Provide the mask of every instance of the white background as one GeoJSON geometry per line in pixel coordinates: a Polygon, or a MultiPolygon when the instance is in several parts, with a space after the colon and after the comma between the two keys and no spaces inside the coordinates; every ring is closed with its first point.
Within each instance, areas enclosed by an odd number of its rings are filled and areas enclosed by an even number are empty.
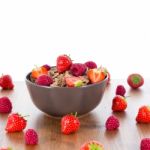
{"type": "Polygon", "coordinates": [[[26,1],[18,0],[1,0],[0,3],[0,73],[11,74],[14,80],[24,80],[26,73],[30,71],[35,65],[41,65],[47,63],[51,65],[55,65],[56,57],[60,54],[70,54],[72,58],[76,62],[84,62],[87,60],[94,60],[97,64],[105,66],[108,68],[111,74],[112,78],[126,78],[130,73],[137,72],[142,74],[146,78],[150,77],[149,65],[150,37],[150,1],[148,0],[95,0],[49,0],[24,0],[26,1]]]}

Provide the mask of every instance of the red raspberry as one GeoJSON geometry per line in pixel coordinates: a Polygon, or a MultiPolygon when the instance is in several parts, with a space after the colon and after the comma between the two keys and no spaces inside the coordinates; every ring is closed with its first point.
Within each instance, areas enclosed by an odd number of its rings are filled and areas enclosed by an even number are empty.
{"type": "Polygon", "coordinates": [[[126,90],[124,86],[122,85],[118,85],[116,89],[116,95],[119,95],[124,96],[126,92],[126,90]]]}
{"type": "Polygon", "coordinates": [[[46,65],[41,66],[47,69],[48,72],[51,68],[48,64],[44,64],[46,65]]]}
{"type": "Polygon", "coordinates": [[[53,83],[53,79],[51,77],[47,75],[42,75],[38,77],[35,82],[36,84],[44,86],[49,86],[53,83]]]}
{"type": "Polygon", "coordinates": [[[12,104],[9,98],[7,97],[4,97],[0,98],[0,113],[10,113],[12,109],[12,104]]]}
{"type": "Polygon", "coordinates": [[[72,75],[77,76],[81,76],[85,74],[86,70],[86,65],[79,63],[74,63],[74,65],[73,63],[70,69],[70,70],[72,74],[72,75]]]}
{"type": "Polygon", "coordinates": [[[2,88],[2,89],[6,90],[10,90],[14,88],[14,83],[13,85],[12,79],[10,75],[2,75],[2,77],[0,77],[0,85],[2,88]]]}
{"type": "Polygon", "coordinates": [[[105,124],[107,130],[114,130],[119,128],[120,124],[118,119],[114,116],[110,116],[107,120],[105,124]]]}
{"type": "Polygon", "coordinates": [[[25,143],[29,145],[34,145],[38,144],[38,135],[35,130],[31,129],[28,129],[25,133],[25,143]]]}
{"type": "Polygon", "coordinates": [[[145,138],[141,140],[140,150],[150,150],[150,138],[145,138]]]}
{"type": "Polygon", "coordinates": [[[87,69],[92,69],[97,68],[97,64],[95,62],[91,61],[88,61],[84,64],[89,68],[87,69]]]}

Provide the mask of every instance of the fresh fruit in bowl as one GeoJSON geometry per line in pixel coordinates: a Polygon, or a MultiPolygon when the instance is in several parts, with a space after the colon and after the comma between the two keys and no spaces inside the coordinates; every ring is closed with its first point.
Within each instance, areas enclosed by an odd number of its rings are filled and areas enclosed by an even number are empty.
{"type": "Polygon", "coordinates": [[[48,73],[48,71],[46,67],[42,66],[43,67],[37,67],[32,70],[31,75],[32,78],[36,79],[40,76],[43,75],[47,75],[48,73]]]}
{"type": "Polygon", "coordinates": [[[101,81],[105,79],[106,75],[106,73],[102,70],[104,69],[100,68],[98,69],[89,69],[87,73],[88,78],[90,79],[91,83],[96,83],[101,81]]]}
{"type": "Polygon", "coordinates": [[[26,82],[31,98],[33,102],[36,106],[38,108],[43,112],[49,115],[61,117],[72,112],[76,112],[80,115],[86,114],[95,108],[100,102],[103,96],[108,80],[108,75],[103,67],[97,68],[96,69],[97,65],[89,63],[73,63],[70,57],[66,55],[61,55],[57,57],[56,63],[57,61],[56,66],[48,65],[52,67],[47,68],[42,66],[34,69],[26,76],[26,82]]]}
{"type": "Polygon", "coordinates": [[[57,66],[56,64],[57,68],[57,71],[60,73],[62,73],[70,69],[71,65],[72,65],[72,61],[70,57],[66,55],[61,55],[57,57],[57,66]]]}

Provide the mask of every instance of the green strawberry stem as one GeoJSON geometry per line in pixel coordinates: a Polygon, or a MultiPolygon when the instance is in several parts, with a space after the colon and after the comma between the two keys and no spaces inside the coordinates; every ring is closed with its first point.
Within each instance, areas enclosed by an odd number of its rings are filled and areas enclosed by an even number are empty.
{"type": "Polygon", "coordinates": [[[77,113],[76,111],[74,116],[77,117],[77,113]]]}
{"type": "Polygon", "coordinates": [[[93,143],[89,145],[90,150],[103,150],[101,149],[103,148],[98,145],[94,143],[93,143]]]}
{"type": "Polygon", "coordinates": [[[77,117],[77,112],[73,113],[70,114],[76,117],[77,117]]]}

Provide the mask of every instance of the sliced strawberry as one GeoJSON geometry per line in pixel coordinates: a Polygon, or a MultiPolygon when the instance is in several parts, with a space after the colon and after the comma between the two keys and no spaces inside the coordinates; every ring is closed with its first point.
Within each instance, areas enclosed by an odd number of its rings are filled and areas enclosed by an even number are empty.
{"type": "Polygon", "coordinates": [[[106,75],[106,73],[100,69],[90,69],[87,71],[87,75],[91,82],[92,83],[96,83],[101,81],[105,79],[106,75]]]}
{"type": "Polygon", "coordinates": [[[84,85],[82,79],[79,77],[67,77],[66,76],[65,81],[68,87],[80,87],[84,85]]]}
{"type": "Polygon", "coordinates": [[[43,66],[41,67],[37,67],[32,70],[31,74],[32,78],[38,79],[37,78],[42,75],[47,75],[48,74],[48,70],[44,67],[43,66]]]}
{"type": "Polygon", "coordinates": [[[81,146],[80,150],[104,150],[104,148],[102,144],[97,141],[89,141],[87,142],[81,146]]]}

